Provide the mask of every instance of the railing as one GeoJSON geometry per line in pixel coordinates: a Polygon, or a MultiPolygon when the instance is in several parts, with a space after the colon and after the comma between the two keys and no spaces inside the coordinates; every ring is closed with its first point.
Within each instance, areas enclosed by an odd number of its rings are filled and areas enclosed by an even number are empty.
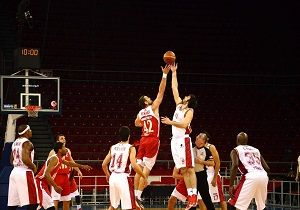
{"type": "MultiPolygon", "coordinates": [[[[268,186],[268,196],[266,202],[267,206],[278,207],[285,207],[293,209],[300,209],[300,183],[293,181],[288,181],[270,180],[268,186]]],[[[103,184],[105,180],[105,176],[85,176],[81,179],[90,179],[93,181],[88,184],[83,184],[82,180],[79,179],[79,177],[75,177],[78,184],[78,188],[80,189],[80,193],[83,201],[83,205],[102,206],[109,206],[109,187],[108,183],[103,184]]],[[[170,176],[150,176],[149,178],[150,186],[160,187],[167,186],[163,182],[164,178],[169,180],[168,186],[175,186],[177,181],[170,176]],[[171,184],[170,180],[174,180],[171,184]]],[[[146,198],[145,201],[148,205],[155,206],[162,205],[166,205],[169,198],[169,196],[158,196],[151,198],[146,198]]],[[[223,190],[227,200],[229,198],[228,190],[229,186],[229,176],[223,177],[222,176],[223,190]]],[[[178,206],[182,206],[185,205],[178,201],[178,206]]],[[[251,206],[254,206],[255,202],[253,199],[251,206]]],[[[235,180],[238,181],[239,177],[235,180]]]]}

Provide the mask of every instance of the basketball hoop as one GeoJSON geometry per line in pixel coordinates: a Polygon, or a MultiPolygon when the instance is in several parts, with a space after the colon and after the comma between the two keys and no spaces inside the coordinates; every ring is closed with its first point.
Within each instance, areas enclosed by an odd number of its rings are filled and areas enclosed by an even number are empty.
{"type": "Polygon", "coordinates": [[[25,107],[28,114],[28,117],[32,117],[34,118],[38,117],[38,111],[39,111],[41,107],[39,106],[32,105],[29,105],[25,106],[25,107]]]}

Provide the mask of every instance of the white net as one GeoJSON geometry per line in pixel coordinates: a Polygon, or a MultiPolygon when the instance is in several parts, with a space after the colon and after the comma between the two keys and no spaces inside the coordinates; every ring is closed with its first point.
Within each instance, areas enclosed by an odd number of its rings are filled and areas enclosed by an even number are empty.
{"type": "Polygon", "coordinates": [[[38,112],[40,108],[39,106],[33,106],[29,105],[25,107],[28,114],[28,117],[32,117],[34,118],[38,117],[38,112]]]}

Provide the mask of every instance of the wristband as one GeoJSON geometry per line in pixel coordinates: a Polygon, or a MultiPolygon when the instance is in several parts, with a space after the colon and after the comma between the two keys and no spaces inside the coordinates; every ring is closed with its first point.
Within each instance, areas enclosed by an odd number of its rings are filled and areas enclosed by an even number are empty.
{"type": "Polygon", "coordinates": [[[162,78],[166,78],[165,79],[167,78],[167,74],[165,73],[163,73],[162,78]]]}

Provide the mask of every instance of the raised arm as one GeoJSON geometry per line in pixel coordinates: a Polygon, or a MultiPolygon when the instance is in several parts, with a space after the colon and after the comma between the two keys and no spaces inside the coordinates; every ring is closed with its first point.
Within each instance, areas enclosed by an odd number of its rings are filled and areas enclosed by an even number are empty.
{"type": "Polygon", "coordinates": [[[35,173],[36,173],[37,169],[35,164],[32,162],[31,157],[31,152],[32,152],[34,148],[32,143],[28,141],[27,141],[23,143],[22,148],[22,159],[23,163],[35,173]]]}
{"type": "Polygon", "coordinates": [[[210,151],[212,154],[215,166],[214,164],[214,176],[211,182],[211,183],[214,187],[216,186],[216,182],[217,178],[220,168],[220,160],[218,152],[215,146],[213,145],[210,146],[210,151]]]}
{"type": "Polygon", "coordinates": [[[172,77],[172,83],[171,81],[173,95],[175,103],[176,103],[176,107],[180,102],[181,104],[182,100],[179,95],[178,87],[177,74],[177,68],[178,64],[173,64],[175,65],[171,65],[172,77]]]}
{"type": "Polygon", "coordinates": [[[156,99],[153,101],[152,108],[154,110],[158,109],[163,99],[164,94],[166,86],[167,77],[168,71],[169,73],[171,66],[169,65],[164,66],[166,67],[161,67],[163,75],[162,76],[161,81],[159,87],[158,93],[156,99]]]}

